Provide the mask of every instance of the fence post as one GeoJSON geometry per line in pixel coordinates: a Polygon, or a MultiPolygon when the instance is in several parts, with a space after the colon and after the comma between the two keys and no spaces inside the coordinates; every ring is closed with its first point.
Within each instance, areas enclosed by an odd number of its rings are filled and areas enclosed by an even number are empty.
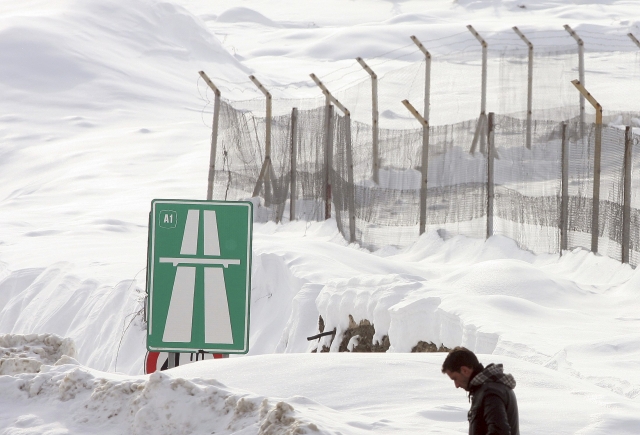
{"type": "Polygon", "coordinates": [[[273,170],[270,154],[271,154],[271,132],[272,110],[272,96],[262,84],[258,80],[255,76],[251,75],[250,79],[266,97],[266,119],[265,142],[265,156],[261,171],[254,189],[253,196],[258,196],[261,182],[264,180],[265,192],[265,206],[269,206],[271,202],[271,192],[270,188],[271,174],[273,170]]]}
{"type": "Polygon", "coordinates": [[[295,207],[297,188],[297,158],[298,136],[297,123],[298,113],[298,109],[294,107],[292,110],[291,119],[291,167],[290,184],[291,188],[290,195],[290,221],[296,220],[296,212],[295,207]]]}
{"type": "Polygon", "coordinates": [[[640,41],[631,33],[629,33],[627,34],[634,43],[640,48],[640,41]]]}
{"type": "Polygon", "coordinates": [[[562,122],[561,125],[562,132],[561,159],[561,175],[562,179],[561,184],[561,204],[560,223],[559,221],[561,239],[560,242],[560,254],[561,256],[563,251],[568,249],[568,218],[569,200],[568,189],[569,155],[569,150],[566,132],[567,126],[566,122],[562,122]]]}
{"type": "Polygon", "coordinates": [[[331,173],[333,162],[333,128],[334,108],[329,98],[326,98],[325,111],[325,121],[324,132],[325,136],[324,151],[324,165],[325,169],[324,174],[324,189],[325,211],[325,220],[330,219],[331,215],[332,188],[331,185],[331,173]]]}
{"type": "MultiPolygon", "coordinates": [[[[584,53],[584,42],[569,25],[564,25],[564,29],[575,39],[578,45],[579,66],[579,82],[584,86],[586,85],[585,78],[584,53]]],[[[580,136],[584,138],[585,118],[585,98],[581,92],[579,102],[580,100],[580,136]]]]}
{"type": "Polygon", "coordinates": [[[355,188],[353,166],[353,156],[351,132],[351,121],[350,112],[346,109],[344,110],[346,126],[345,127],[345,133],[347,157],[347,202],[349,214],[350,243],[356,243],[356,227],[355,204],[355,188]]]}
{"type": "Polygon", "coordinates": [[[487,131],[486,106],[487,76],[487,60],[488,46],[486,42],[470,24],[466,27],[476,38],[480,43],[482,47],[482,73],[481,96],[481,111],[476,128],[470,152],[475,153],[478,139],[480,139],[480,150],[483,154],[485,151],[485,137],[484,135],[487,131]]]}
{"type": "Polygon", "coordinates": [[[572,83],[585,98],[592,104],[596,111],[596,131],[594,155],[594,176],[593,195],[592,218],[592,238],[591,249],[593,253],[598,253],[599,224],[599,210],[601,158],[602,124],[602,116],[603,108],[578,80],[573,80],[572,83]]]}
{"type": "Polygon", "coordinates": [[[494,228],[494,200],[495,196],[494,187],[494,161],[496,150],[495,151],[494,122],[494,113],[490,112],[488,117],[487,128],[488,153],[487,158],[487,225],[486,238],[493,236],[494,228]]]}
{"type": "MultiPolygon", "coordinates": [[[[423,135],[423,144],[421,168],[420,202],[419,234],[422,235],[426,229],[426,213],[428,170],[428,136],[423,135]]],[[[421,116],[416,109],[412,106],[408,100],[403,100],[402,102],[405,106],[421,124],[424,132],[425,128],[428,132],[429,127],[428,120],[421,116]]]]}
{"type": "Polygon", "coordinates": [[[514,26],[513,29],[518,35],[528,46],[528,75],[527,108],[527,120],[526,143],[526,147],[531,150],[532,132],[532,105],[533,85],[532,87],[533,79],[533,45],[518,28],[514,26]]]}
{"type": "Polygon", "coordinates": [[[217,141],[219,121],[220,104],[221,92],[213,83],[209,78],[204,71],[199,71],[199,74],[207,84],[214,92],[214,105],[212,125],[211,146],[208,179],[207,200],[211,200],[212,198],[215,173],[215,164],[217,148],[217,141]]]}
{"type": "MultiPolygon", "coordinates": [[[[429,158],[428,152],[430,141],[429,121],[430,119],[430,88],[431,66],[431,55],[421,42],[415,36],[411,36],[412,41],[415,43],[425,56],[425,85],[424,108],[423,116],[421,118],[415,117],[421,122],[423,131],[423,139],[421,161],[421,175],[420,206],[420,221],[419,234],[423,234],[426,230],[426,213],[428,164],[429,158]]],[[[410,107],[413,108],[406,99],[405,106],[411,111],[410,107]]],[[[417,112],[413,115],[416,116],[417,112]]]]}
{"type": "Polygon", "coordinates": [[[372,176],[374,183],[379,184],[379,121],[377,76],[373,71],[364,61],[361,57],[357,57],[356,59],[359,63],[371,77],[372,85],[372,149],[373,157],[372,176]]]}
{"type": "Polygon", "coordinates": [[[630,245],[631,204],[631,177],[632,155],[632,131],[630,126],[627,126],[625,132],[625,144],[624,167],[623,216],[622,243],[622,263],[629,263],[630,245]]]}
{"type": "Polygon", "coordinates": [[[347,202],[347,206],[349,213],[350,244],[356,242],[355,212],[355,189],[353,171],[352,143],[351,138],[351,123],[350,112],[333,96],[322,82],[318,79],[316,75],[312,73],[310,75],[312,79],[322,91],[327,99],[341,110],[345,116],[346,122],[345,130],[347,161],[347,190],[346,194],[347,202]]]}

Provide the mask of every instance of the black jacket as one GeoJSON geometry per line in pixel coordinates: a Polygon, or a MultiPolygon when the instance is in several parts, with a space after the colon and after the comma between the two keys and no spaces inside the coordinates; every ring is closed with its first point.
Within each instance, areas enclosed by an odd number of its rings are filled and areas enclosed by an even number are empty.
{"type": "Polygon", "coordinates": [[[512,376],[503,374],[501,364],[497,365],[491,364],[481,372],[472,378],[469,385],[469,392],[471,400],[471,407],[468,415],[470,435],[519,435],[519,420],[517,403],[514,391],[515,381],[512,376]]]}

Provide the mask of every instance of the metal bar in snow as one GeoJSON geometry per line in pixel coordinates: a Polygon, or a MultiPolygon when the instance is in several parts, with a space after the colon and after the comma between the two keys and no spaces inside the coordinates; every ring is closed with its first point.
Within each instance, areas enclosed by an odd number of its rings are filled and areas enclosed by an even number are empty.
{"type": "Polygon", "coordinates": [[[212,126],[211,145],[208,179],[207,200],[212,200],[215,172],[215,164],[217,149],[217,138],[218,134],[221,93],[220,91],[209,78],[204,71],[199,71],[199,74],[207,84],[214,92],[214,105],[212,126]]]}
{"type": "Polygon", "coordinates": [[[531,149],[532,135],[532,116],[533,76],[533,45],[519,29],[514,26],[513,29],[518,36],[528,45],[528,76],[527,99],[527,120],[526,143],[526,148],[531,149]]]}
{"type": "Polygon", "coordinates": [[[372,85],[372,151],[373,155],[372,170],[372,176],[374,183],[379,184],[379,122],[378,99],[378,81],[377,76],[374,72],[365,62],[361,57],[357,57],[356,59],[359,63],[371,77],[372,85]]]}

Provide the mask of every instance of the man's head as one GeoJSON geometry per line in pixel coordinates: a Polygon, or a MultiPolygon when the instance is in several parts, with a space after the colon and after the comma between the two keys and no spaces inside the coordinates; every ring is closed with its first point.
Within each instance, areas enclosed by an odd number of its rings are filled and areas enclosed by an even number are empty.
{"type": "Polygon", "coordinates": [[[454,382],[456,388],[468,389],[468,385],[474,373],[478,373],[484,369],[483,365],[478,360],[475,354],[469,350],[463,347],[456,347],[449,352],[443,363],[442,372],[448,375],[454,382]]]}

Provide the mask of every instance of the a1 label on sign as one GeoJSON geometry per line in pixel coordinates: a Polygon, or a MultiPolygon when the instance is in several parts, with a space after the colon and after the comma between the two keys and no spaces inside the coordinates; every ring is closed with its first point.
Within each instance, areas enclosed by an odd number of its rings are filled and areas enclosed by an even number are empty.
{"type": "Polygon", "coordinates": [[[252,204],[247,202],[198,201],[176,200],[153,200],[149,233],[148,314],[147,348],[151,351],[194,352],[201,350],[209,352],[234,353],[246,353],[248,348],[252,223],[252,204]]]}
{"type": "Polygon", "coordinates": [[[162,228],[170,229],[171,228],[176,228],[177,222],[177,212],[172,210],[164,210],[159,212],[158,225],[162,228]]]}

